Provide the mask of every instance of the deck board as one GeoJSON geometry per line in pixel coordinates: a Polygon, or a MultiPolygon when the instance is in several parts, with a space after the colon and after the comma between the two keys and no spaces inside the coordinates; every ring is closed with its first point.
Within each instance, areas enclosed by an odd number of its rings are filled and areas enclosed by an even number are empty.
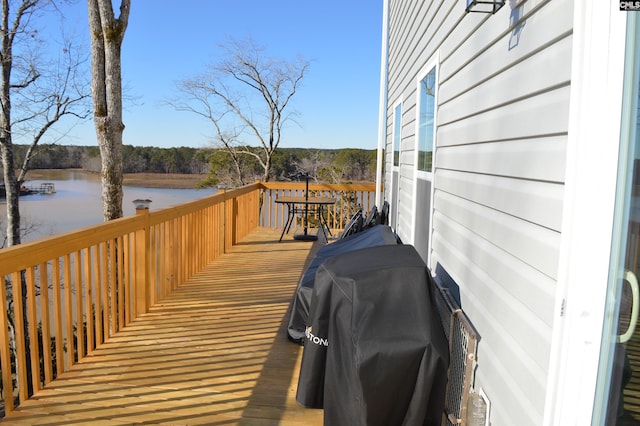
{"type": "Polygon", "coordinates": [[[138,424],[205,425],[322,425],[323,410],[305,409],[294,401],[302,349],[287,340],[285,318],[291,298],[313,243],[287,240],[278,243],[279,232],[260,229],[229,253],[212,263],[139,319],[114,336],[91,355],[62,375],[0,422],[6,424],[69,425],[73,424],[110,425],[138,424]]]}

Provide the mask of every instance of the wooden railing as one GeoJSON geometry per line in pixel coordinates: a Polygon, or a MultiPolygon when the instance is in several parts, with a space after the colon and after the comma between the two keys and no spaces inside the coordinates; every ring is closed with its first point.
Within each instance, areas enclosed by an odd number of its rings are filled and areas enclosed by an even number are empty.
{"type": "MultiPolygon", "coordinates": [[[[277,228],[282,226],[285,213],[273,202],[279,194],[303,193],[305,184],[257,183],[232,191],[219,193],[199,200],[157,211],[141,210],[135,215],[79,230],[0,250],[0,276],[6,285],[0,285],[0,360],[2,394],[5,412],[9,412],[71,366],[91,354],[103,343],[181,284],[242,239],[257,226],[277,228]]],[[[357,205],[369,209],[373,200],[374,185],[311,185],[309,190],[326,192],[340,200],[329,213],[330,227],[339,228],[357,205]]]]}

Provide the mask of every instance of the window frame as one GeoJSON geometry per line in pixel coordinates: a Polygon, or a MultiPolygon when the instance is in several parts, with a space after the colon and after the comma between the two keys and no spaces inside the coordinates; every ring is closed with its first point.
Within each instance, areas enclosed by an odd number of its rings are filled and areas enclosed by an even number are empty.
{"type": "Polygon", "coordinates": [[[425,180],[431,183],[429,206],[430,206],[427,219],[428,223],[427,251],[426,260],[428,266],[431,261],[433,226],[433,206],[435,187],[434,178],[436,155],[438,98],[439,86],[439,53],[437,50],[425,63],[419,74],[417,74],[416,89],[416,101],[415,108],[416,114],[415,118],[414,155],[413,203],[412,209],[413,217],[413,221],[410,232],[410,236],[411,242],[415,244],[417,237],[418,221],[424,220],[424,215],[420,215],[418,211],[418,180],[425,180]],[[420,138],[420,114],[421,98],[422,94],[421,87],[422,82],[432,70],[435,70],[434,82],[433,111],[433,117],[431,167],[431,171],[419,170],[420,138]]]}
{"type": "Polygon", "coordinates": [[[438,95],[439,89],[439,64],[438,55],[436,54],[429,60],[418,75],[416,86],[416,118],[415,141],[415,167],[416,173],[424,179],[432,180],[432,177],[435,164],[436,138],[437,124],[438,95]],[[431,157],[430,170],[424,170],[419,167],[420,163],[420,156],[422,128],[422,124],[420,121],[422,103],[423,99],[422,83],[433,70],[434,76],[433,112],[433,117],[431,123],[431,157]]]}
{"type": "Polygon", "coordinates": [[[402,136],[403,122],[402,118],[404,109],[402,97],[393,106],[392,120],[391,167],[391,173],[390,177],[391,181],[391,210],[392,214],[390,220],[390,224],[396,232],[398,227],[400,188],[400,161],[402,154],[402,136]],[[397,159],[396,157],[397,150],[397,159]]]}
{"type": "Polygon", "coordinates": [[[402,139],[402,120],[403,104],[401,99],[393,106],[393,116],[392,139],[392,167],[399,168],[400,162],[401,149],[402,139]]]}

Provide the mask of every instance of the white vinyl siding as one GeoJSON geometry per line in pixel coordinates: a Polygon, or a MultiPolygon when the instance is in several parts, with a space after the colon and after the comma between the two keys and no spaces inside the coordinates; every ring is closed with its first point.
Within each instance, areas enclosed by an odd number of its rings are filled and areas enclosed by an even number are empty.
{"type": "MultiPolygon", "coordinates": [[[[556,290],[565,176],[571,66],[573,1],[529,0],[513,11],[508,4],[495,14],[464,14],[464,3],[451,0],[390,0],[389,33],[388,98],[403,99],[403,141],[399,171],[400,190],[399,227],[403,240],[414,220],[424,220],[408,208],[415,193],[416,149],[417,81],[430,59],[438,52],[437,125],[435,139],[433,218],[430,269],[443,268],[460,287],[461,305],[480,335],[475,386],[483,388],[492,402],[491,425],[540,425],[543,419],[556,290]]],[[[393,108],[387,110],[388,121],[393,120],[393,108]]]]}

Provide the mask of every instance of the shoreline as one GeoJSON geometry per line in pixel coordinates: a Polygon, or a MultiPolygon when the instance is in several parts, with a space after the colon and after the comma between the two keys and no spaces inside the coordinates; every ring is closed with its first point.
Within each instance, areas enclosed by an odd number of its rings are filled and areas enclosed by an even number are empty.
{"type": "Polygon", "coordinates": [[[149,173],[130,173],[124,175],[123,185],[132,186],[152,188],[185,189],[196,189],[197,184],[204,180],[207,175],[191,174],[171,174],[149,173]]]}
{"type": "MultiPolygon", "coordinates": [[[[123,186],[129,186],[151,188],[184,189],[197,189],[196,185],[205,179],[207,175],[203,174],[140,173],[124,173],[123,186]]],[[[33,180],[55,180],[55,174],[65,172],[79,173],[99,181],[99,173],[78,169],[34,169],[28,171],[26,183],[33,180]]]]}

